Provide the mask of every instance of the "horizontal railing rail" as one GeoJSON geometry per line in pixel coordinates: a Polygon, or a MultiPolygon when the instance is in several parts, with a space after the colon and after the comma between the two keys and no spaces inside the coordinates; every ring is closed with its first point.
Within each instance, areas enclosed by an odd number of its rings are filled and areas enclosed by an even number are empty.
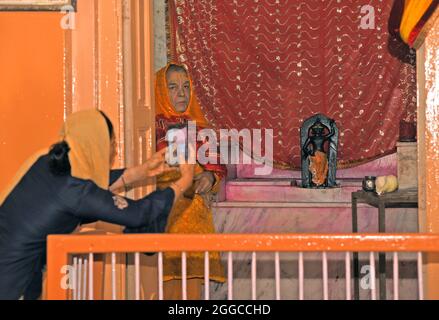
{"type": "MultiPolygon", "coordinates": [[[[98,254],[135,253],[137,261],[139,253],[148,252],[154,252],[159,253],[159,261],[163,263],[163,253],[170,252],[181,252],[183,267],[186,260],[186,253],[195,252],[206,252],[206,265],[208,269],[208,252],[216,252],[229,253],[229,267],[232,261],[232,252],[248,252],[255,254],[261,252],[271,252],[276,253],[276,275],[279,276],[279,253],[286,252],[304,253],[309,252],[322,252],[326,258],[326,253],[333,252],[343,252],[350,253],[357,252],[382,253],[391,252],[395,254],[403,252],[418,253],[428,253],[439,252],[439,235],[423,234],[273,234],[183,235],[161,235],[72,235],[62,236],[54,235],[48,237],[47,264],[47,299],[52,300],[63,300],[68,299],[68,291],[62,288],[61,284],[65,275],[60,271],[68,265],[72,255],[89,255],[88,264],[90,268],[90,278],[92,275],[93,255],[98,254]]],[[[229,268],[229,278],[233,275],[233,269],[229,268]]],[[[327,267],[327,261],[323,260],[323,265],[327,267]]],[[[325,298],[327,298],[327,283],[326,288],[325,298]]],[[[228,298],[233,298],[231,291],[228,298]]],[[[279,298],[280,292],[275,295],[279,298]]],[[[347,261],[347,266],[351,263],[347,261]]]]}

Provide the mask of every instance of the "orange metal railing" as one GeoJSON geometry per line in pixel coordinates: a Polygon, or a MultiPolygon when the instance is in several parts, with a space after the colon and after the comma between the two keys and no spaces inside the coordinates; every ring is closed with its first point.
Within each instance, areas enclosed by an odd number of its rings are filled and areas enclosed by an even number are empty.
{"type": "Polygon", "coordinates": [[[68,292],[62,288],[61,284],[64,274],[60,271],[69,264],[70,255],[89,254],[159,252],[211,252],[215,251],[224,252],[378,252],[382,253],[387,252],[435,253],[439,252],[439,235],[415,234],[341,234],[337,235],[299,234],[242,234],[238,235],[84,235],[52,236],[48,237],[47,266],[47,299],[52,300],[68,300],[68,292]]]}

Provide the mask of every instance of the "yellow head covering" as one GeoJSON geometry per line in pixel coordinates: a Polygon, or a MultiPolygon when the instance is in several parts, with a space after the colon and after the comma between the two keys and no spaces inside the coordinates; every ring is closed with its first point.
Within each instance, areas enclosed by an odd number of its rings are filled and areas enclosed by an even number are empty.
{"type": "Polygon", "coordinates": [[[108,189],[110,166],[110,139],[109,130],[104,117],[98,110],[88,110],[72,114],[67,120],[61,132],[61,138],[67,142],[70,148],[69,157],[72,176],[80,179],[91,180],[104,189],[108,189]]]}
{"type": "Polygon", "coordinates": [[[197,126],[202,127],[207,127],[209,126],[208,122],[205,118],[202,111],[195,92],[191,77],[188,71],[188,77],[190,81],[191,95],[189,105],[186,111],[182,113],[177,112],[173,106],[169,97],[167,79],[166,75],[168,70],[171,65],[175,65],[180,66],[186,69],[185,66],[175,63],[171,63],[157,72],[156,77],[155,97],[156,101],[156,115],[162,115],[167,118],[176,117],[186,117],[192,120],[197,122],[197,126]]]}
{"type": "MultiPolygon", "coordinates": [[[[98,110],[88,110],[72,114],[67,119],[61,131],[61,139],[67,142],[70,148],[69,157],[72,176],[80,179],[91,180],[104,189],[108,189],[110,165],[110,139],[109,130],[104,117],[98,110]]],[[[12,182],[0,195],[0,206],[27,172],[40,157],[48,153],[48,149],[44,149],[31,156],[22,166],[12,182]]]]}

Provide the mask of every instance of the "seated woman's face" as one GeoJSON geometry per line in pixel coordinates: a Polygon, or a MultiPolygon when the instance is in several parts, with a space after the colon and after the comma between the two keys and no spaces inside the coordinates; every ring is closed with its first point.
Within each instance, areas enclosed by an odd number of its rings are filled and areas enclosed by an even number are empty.
{"type": "Polygon", "coordinates": [[[167,74],[168,93],[172,104],[176,112],[182,113],[186,111],[189,105],[191,94],[190,81],[186,72],[176,71],[172,71],[167,74]]]}

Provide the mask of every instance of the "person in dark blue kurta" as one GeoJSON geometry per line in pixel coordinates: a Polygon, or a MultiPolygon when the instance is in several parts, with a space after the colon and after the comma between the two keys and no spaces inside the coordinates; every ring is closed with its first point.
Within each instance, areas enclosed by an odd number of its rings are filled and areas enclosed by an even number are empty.
{"type": "MultiPolygon", "coordinates": [[[[142,233],[164,233],[169,213],[172,208],[174,201],[186,187],[184,183],[176,189],[170,188],[155,192],[140,200],[135,201],[116,196],[111,192],[97,185],[93,180],[77,178],[69,174],[55,174],[51,168],[51,154],[46,154],[41,156],[22,177],[0,205],[0,300],[16,300],[21,298],[33,300],[40,298],[42,287],[42,271],[46,263],[46,240],[48,235],[55,234],[70,234],[81,224],[102,221],[125,226],[130,230],[142,230],[142,233]],[[124,205],[120,206],[120,200],[124,205]]],[[[122,178],[124,169],[110,172],[110,178],[107,185],[111,185],[122,178]]]]}
{"type": "MultiPolygon", "coordinates": [[[[0,299],[19,299],[30,284],[32,274],[40,275],[45,264],[46,246],[46,239],[48,234],[70,234],[82,223],[91,223],[99,220],[132,228],[144,227],[146,233],[164,233],[168,216],[174,200],[174,193],[172,189],[158,191],[143,199],[138,201],[127,200],[129,205],[126,209],[120,210],[114,203],[113,194],[98,187],[94,182],[75,178],[68,176],[55,176],[49,171],[48,156],[44,156],[39,159],[13,191],[0,208],[0,299]]],[[[113,183],[117,180],[124,171],[117,171],[112,173],[113,183]]],[[[25,299],[34,299],[39,297],[33,293],[29,292],[25,299]]]]}

